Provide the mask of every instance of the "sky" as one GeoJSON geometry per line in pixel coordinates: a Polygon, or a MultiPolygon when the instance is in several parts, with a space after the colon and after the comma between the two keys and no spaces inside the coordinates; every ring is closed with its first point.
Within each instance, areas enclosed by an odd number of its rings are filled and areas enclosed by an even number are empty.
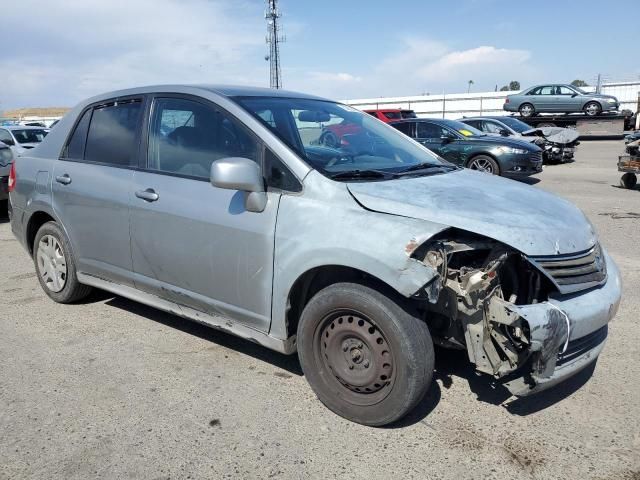
{"type": "MultiPolygon", "coordinates": [[[[599,72],[607,80],[640,79],[640,61],[637,55],[638,35],[633,26],[640,13],[640,1],[544,0],[525,2],[494,0],[388,0],[280,0],[281,20],[286,42],[281,45],[283,87],[336,99],[347,99],[464,92],[472,79],[471,91],[491,91],[517,79],[524,86],[544,82],[568,82],[580,78],[593,85],[599,72]]],[[[0,111],[20,107],[71,106],[89,96],[116,89],[142,85],[177,83],[218,83],[269,86],[264,0],[21,0],[2,10],[0,35],[0,111]]]]}

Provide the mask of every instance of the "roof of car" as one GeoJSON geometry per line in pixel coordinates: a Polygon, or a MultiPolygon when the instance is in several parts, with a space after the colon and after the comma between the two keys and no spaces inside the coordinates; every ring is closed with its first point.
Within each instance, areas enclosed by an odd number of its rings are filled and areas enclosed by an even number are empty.
{"type": "Polygon", "coordinates": [[[387,123],[391,124],[395,124],[411,122],[417,122],[415,121],[421,122],[426,121],[433,122],[452,121],[454,122],[459,120],[444,119],[438,118],[407,118],[409,119],[395,120],[387,123]]]}
{"type": "Polygon", "coordinates": [[[110,98],[152,93],[160,93],[176,91],[181,91],[185,89],[194,90],[203,90],[227,97],[270,97],[327,100],[326,98],[311,95],[287,90],[259,87],[228,85],[204,84],[170,84],[168,85],[155,85],[143,86],[103,93],[91,99],[106,99],[110,98]]]}
{"type": "Polygon", "coordinates": [[[0,128],[3,128],[9,130],[42,130],[46,128],[46,127],[33,126],[17,125],[7,125],[3,126],[0,126],[0,128]]]}

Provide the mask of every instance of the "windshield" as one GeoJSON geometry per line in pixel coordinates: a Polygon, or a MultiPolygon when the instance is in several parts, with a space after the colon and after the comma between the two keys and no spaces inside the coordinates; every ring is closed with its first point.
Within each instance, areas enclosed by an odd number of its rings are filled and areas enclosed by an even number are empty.
{"type": "Polygon", "coordinates": [[[496,118],[496,120],[506,125],[516,132],[521,133],[532,129],[531,126],[515,118],[509,117],[502,117],[500,118],[496,118]]]}
{"type": "Polygon", "coordinates": [[[413,118],[417,118],[417,117],[416,113],[412,110],[402,110],[401,113],[402,118],[405,119],[413,118]]]}
{"type": "Polygon", "coordinates": [[[588,94],[588,92],[578,87],[572,86],[571,88],[576,91],[582,94],[588,94]]]}
{"type": "Polygon", "coordinates": [[[441,119],[443,120],[438,120],[438,124],[448,127],[448,128],[457,132],[465,137],[479,137],[486,136],[486,134],[476,128],[464,123],[458,121],[441,119]]]}
{"type": "Polygon", "coordinates": [[[32,129],[25,129],[23,130],[12,130],[12,133],[18,143],[22,144],[27,143],[37,143],[41,142],[47,134],[46,130],[32,129]]]}
{"type": "Polygon", "coordinates": [[[409,168],[419,166],[451,166],[448,163],[400,132],[365,113],[342,104],[321,100],[286,98],[244,97],[235,99],[244,108],[270,128],[279,138],[295,151],[312,167],[327,176],[332,177],[343,172],[370,172],[392,174],[405,171],[409,168]]]}

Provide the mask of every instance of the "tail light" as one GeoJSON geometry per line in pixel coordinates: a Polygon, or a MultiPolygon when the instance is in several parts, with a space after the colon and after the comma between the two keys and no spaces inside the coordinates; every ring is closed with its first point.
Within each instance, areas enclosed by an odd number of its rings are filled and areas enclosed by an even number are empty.
{"type": "Polygon", "coordinates": [[[9,192],[10,192],[14,191],[16,184],[15,159],[14,161],[11,165],[10,173],[8,181],[8,188],[9,192]]]}
{"type": "Polygon", "coordinates": [[[505,98],[505,104],[508,104],[509,102],[509,98],[507,98],[509,97],[505,98]]]}

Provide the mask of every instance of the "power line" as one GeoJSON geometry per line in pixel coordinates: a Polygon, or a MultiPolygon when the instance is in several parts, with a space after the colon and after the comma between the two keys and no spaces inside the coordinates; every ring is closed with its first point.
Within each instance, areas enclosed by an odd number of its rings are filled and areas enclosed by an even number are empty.
{"type": "Polygon", "coordinates": [[[269,54],[264,58],[270,62],[270,87],[277,89],[282,87],[281,69],[280,60],[279,43],[285,41],[285,37],[280,34],[280,30],[279,19],[281,15],[277,7],[277,0],[266,0],[267,8],[265,13],[265,17],[267,21],[267,32],[266,42],[269,46],[269,54]]]}

